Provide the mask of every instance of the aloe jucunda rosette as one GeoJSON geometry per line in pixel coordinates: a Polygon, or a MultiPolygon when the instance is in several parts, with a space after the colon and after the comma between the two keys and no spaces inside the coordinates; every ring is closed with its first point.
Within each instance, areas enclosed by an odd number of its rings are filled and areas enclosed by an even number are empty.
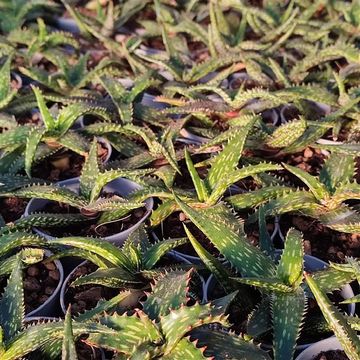
{"type": "Polygon", "coordinates": [[[185,149],[185,159],[187,167],[195,189],[195,193],[187,191],[174,187],[167,189],[166,186],[153,186],[150,184],[146,185],[134,194],[133,198],[142,201],[148,197],[156,196],[164,200],[151,215],[151,222],[152,226],[158,225],[165,219],[174,212],[181,210],[174,198],[175,195],[179,196],[184,201],[194,207],[203,208],[210,208],[217,204],[223,195],[231,185],[247,177],[271,171],[281,170],[281,166],[273,163],[263,162],[253,165],[244,166],[238,169],[238,165],[241,158],[247,136],[253,124],[252,118],[249,123],[233,129],[233,134],[219,153],[209,160],[210,165],[205,179],[202,179],[198,173],[188,151],[185,149]]]}
{"type": "MultiPolygon", "coordinates": [[[[143,207],[144,203],[129,201],[115,194],[108,198],[102,196],[102,189],[109,183],[115,179],[121,177],[130,178],[135,180],[141,176],[152,172],[152,169],[138,170],[115,170],[101,171],[98,163],[97,150],[97,142],[94,140],[87,158],[83,167],[79,182],[79,194],[69,189],[53,185],[30,185],[11,192],[5,192],[0,195],[3,197],[13,196],[27,198],[38,198],[56,202],[68,205],[77,209],[82,217],[82,220],[91,219],[97,219],[97,223],[101,224],[118,220],[130,212],[131,210],[143,207]]],[[[79,213],[66,215],[65,213],[64,219],[72,215],[79,217],[79,213]]],[[[61,218],[64,214],[58,214],[59,220],[58,224],[61,225],[61,218]]],[[[45,217],[50,214],[44,214],[45,217]]]]}
{"type": "Polygon", "coordinates": [[[103,108],[80,102],[74,103],[63,107],[59,112],[56,118],[46,106],[46,102],[39,88],[33,87],[41,117],[44,126],[35,126],[19,125],[0,134],[0,148],[10,152],[20,148],[25,147],[24,156],[24,165],[26,173],[30,178],[32,164],[37,157],[49,155],[55,151],[64,148],[68,149],[86,157],[89,150],[87,140],[76,131],[71,129],[76,120],[81,116],[87,114],[91,114],[99,116],[106,120],[110,120],[107,114],[103,108]],[[46,144],[46,149],[39,149],[42,143],[46,144]]]}
{"type": "MultiPolygon", "coordinates": [[[[306,185],[308,189],[298,189],[287,186],[275,186],[265,187],[246,194],[240,194],[229,197],[225,200],[237,209],[250,208],[264,204],[264,212],[266,216],[272,216],[292,212],[300,212],[305,215],[319,220],[324,225],[334,230],[349,233],[356,233],[359,227],[360,217],[355,208],[345,202],[352,200],[358,200],[360,197],[360,185],[355,181],[356,171],[354,157],[357,153],[346,152],[346,143],[343,150],[341,144],[338,149],[334,148],[332,153],[325,162],[318,177],[311,175],[305,171],[293,166],[283,164],[284,169],[300,180],[306,185]]],[[[252,222],[256,221],[257,215],[255,214],[250,217],[248,221],[252,222]]]]}
{"type": "MultiPolygon", "coordinates": [[[[218,204],[211,208],[199,209],[193,208],[178,198],[176,200],[181,209],[190,220],[200,229],[231,265],[243,277],[235,278],[232,272],[228,270],[195,239],[190,232],[186,229],[187,234],[198,255],[227,292],[236,288],[234,281],[242,284],[254,286],[262,292],[263,299],[251,315],[248,321],[248,333],[256,338],[271,329],[273,333],[273,348],[275,359],[292,359],[306,312],[306,290],[303,278],[304,255],[302,234],[294,229],[289,230],[282,255],[277,264],[275,257],[274,249],[269,239],[265,239],[263,230],[260,242],[260,249],[251,244],[247,238],[242,224],[224,204],[218,204]]],[[[337,289],[356,278],[355,271],[344,272],[331,266],[331,268],[313,273],[324,291],[329,292],[337,289]]],[[[262,214],[264,225],[264,214],[262,214]]]]}
{"type": "Polygon", "coordinates": [[[190,306],[189,301],[188,287],[191,278],[192,270],[187,272],[177,271],[171,271],[164,274],[157,279],[152,287],[152,291],[147,295],[147,299],[142,303],[142,310],[138,309],[131,313],[118,314],[114,313],[99,318],[99,323],[117,332],[117,336],[107,336],[107,334],[90,334],[86,341],[90,345],[102,347],[113,350],[124,356],[154,359],[178,359],[182,358],[209,359],[238,358],[249,359],[270,359],[266,353],[253,344],[234,334],[227,332],[215,330],[206,325],[217,324],[227,328],[229,325],[224,314],[233,296],[228,296],[214,303],[202,304],[196,303],[190,306]],[[197,343],[201,344],[201,347],[197,347],[197,343]]]}

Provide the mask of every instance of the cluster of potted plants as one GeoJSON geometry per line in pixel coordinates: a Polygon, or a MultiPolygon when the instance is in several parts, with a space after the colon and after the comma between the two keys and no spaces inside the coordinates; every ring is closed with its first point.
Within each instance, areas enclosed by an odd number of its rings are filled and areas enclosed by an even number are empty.
{"type": "Polygon", "coordinates": [[[313,360],[360,359],[360,322],[358,315],[360,268],[360,180],[357,166],[359,154],[360,6],[357,1],[197,0],[174,1],[170,0],[90,0],[86,1],[0,0],[0,356],[1,360],[34,359],[180,359],[313,360]]]}

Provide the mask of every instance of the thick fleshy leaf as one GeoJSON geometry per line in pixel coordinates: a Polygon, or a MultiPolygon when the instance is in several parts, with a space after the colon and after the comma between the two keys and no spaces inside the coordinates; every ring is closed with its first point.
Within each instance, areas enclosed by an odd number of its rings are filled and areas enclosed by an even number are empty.
{"type": "Polygon", "coordinates": [[[210,189],[213,189],[218,182],[223,179],[226,174],[235,170],[241,157],[246,138],[250,129],[251,129],[253,122],[251,122],[244,128],[239,128],[234,131],[231,138],[225,146],[223,150],[217,155],[209,171],[207,176],[206,181],[210,189]]]}
{"type": "Polygon", "coordinates": [[[170,311],[170,309],[177,309],[188,302],[187,292],[192,272],[192,270],[187,272],[175,271],[167,272],[156,280],[154,285],[152,285],[152,291],[146,300],[143,304],[143,311],[152,319],[157,319],[161,316],[167,315],[170,311]]]}
{"type": "Polygon", "coordinates": [[[210,208],[194,210],[178,198],[176,196],[176,200],[182,210],[190,219],[208,238],[235,268],[245,276],[262,276],[271,277],[274,273],[275,267],[271,260],[257,248],[250,243],[243,232],[238,221],[228,208],[221,204],[216,205],[210,208]]]}
{"type": "Polygon", "coordinates": [[[182,360],[186,359],[191,360],[200,360],[209,359],[203,353],[204,349],[197,348],[196,343],[191,342],[188,338],[182,338],[177,344],[169,354],[162,357],[163,360],[182,360]]]}
{"type": "Polygon", "coordinates": [[[21,255],[19,254],[17,258],[16,264],[11,274],[0,301],[0,322],[3,332],[4,341],[9,341],[21,329],[25,311],[24,302],[24,292],[23,287],[22,264],[21,255]]]}
{"type": "Polygon", "coordinates": [[[304,292],[300,287],[295,292],[289,293],[280,293],[276,292],[271,295],[271,305],[273,328],[273,338],[274,360],[288,360],[293,358],[297,340],[299,336],[302,323],[306,307],[306,300],[304,292]]]}
{"type": "Polygon", "coordinates": [[[300,169],[296,167],[284,164],[283,163],[283,167],[297,177],[306,184],[309,188],[309,189],[316,198],[318,201],[322,201],[330,197],[330,194],[324,184],[320,182],[317,178],[300,169]]]}
{"type": "Polygon", "coordinates": [[[298,231],[292,228],[288,232],[286,236],[285,246],[278,265],[277,270],[277,275],[286,285],[294,287],[298,286],[302,280],[304,257],[303,241],[302,234],[298,231]]]}
{"type": "Polygon", "coordinates": [[[278,292],[283,293],[289,293],[293,291],[293,289],[289,286],[285,284],[277,279],[273,278],[255,278],[244,277],[240,278],[232,278],[232,279],[241,283],[244,284],[252,286],[257,287],[270,291],[278,292]]]}
{"type": "Polygon", "coordinates": [[[143,256],[143,263],[144,269],[150,269],[154,267],[155,265],[161,258],[165,254],[178,246],[185,244],[189,240],[186,238],[180,238],[176,239],[173,239],[163,240],[151,246],[151,248],[146,251],[143,256]]]}
{"type": "Polygon", "coordinates": [[[78,286],[91,284],[95,284],[113,288],[130,287],[135,287],[142,284],[141,280],[137,279],[133,274],[119,267],[117,268],[99,269],[87,275],[78,278],[71,283],[71,286],[78,286]]]}
{"type": "Polygon", "coordinates": [[[343,348],[347,356],[352,360],[360,360],[360,341],[355,330],[353,330],[342,313],[333,305],[327,297],[325,293],[319,287],[314,279],[309,275],[305,275],[307,283],[309,286],[316,300],[318,305],[322,312],[326,320],[331,327],[333,331],[343,348]]]}
{"type": "Polygon", "coordinates": [[[94,238],[86,237],[65,237],[61,238],[51,239],[51,244],[71,246],[78,248],[84,248],[102,257],[111,263],[115,266],[123,267],[131,272],[133,269],[131,264],[128,258],[124,255],[122,251],[113,245],[111,243],[94,238]]]}
{"type": "Polygon", "coordinates": [[[80,195],[89,200],[93,201],[95,199],[91,199],[91,194],[92,190],[95,185],[96,180],[100,173],[98,161],[98,151],[97,142],[95,138],[91,145],[89,153],[87,158],[83,166],[80,178],[80,195]]]}
{"type": "Polygon", "coordinates": [[[167,341],[165,355],[170,353],[183,336],[191,330],[197,327],[202,326],[207,324],[218,323],[227,328],[229,325],[226,320],[226,316],[214,308],[209,304],[204,305],[196,304],[191,306],[182,306],[176,310],[171,310],[167,315],[160,318],[160,324],[165,337],[167,341]]]}
{"type": "Polygon", "coordinates": [[[34,86],[33,85],[32,89],[35,95],[37,102],[38,107],[40,111],[41,117],[47,131],[51,131],[55,130],[56,126],[56,123],[48,108],[47,107],[45,100],[40,89],[34,86]]]}
{"type": "MultiPolygon", "coordinates": [[[[7,344],[5,353],[3,355],[1,360],[17,360],[23,357],[29,353],[46,345],[47,343],[57,339],[61,340],[63,338],[64,324],[63,320],[56,322],[41,323],[35,326],[30,326],[12,338],[10,342],[7,344]]],[[[73,333],[75,338],[83,334],[99,333],[104,336],[113,337],[117,334],[117,332],[107,327],[94,323],[83,323],[73,322],[73,333]]]]}
{"type": "Polygon", "coordinates": [[[30,178],[31,176],[31,170],[32,164],[34,160],[37,148],[44,135],[46,131],[44,128],[40,128],[34,127],[29,133],[26,144],[25,157],[25,169],[26,173],[30,178]]]}
{"type": "Polygon", "coordinates": [[[218,281],[225,291],[229,292],[234,291],[235,285],[230,279],[231,275],[229,271],[227,271],[225,267],[201,245],[191,233],[189,229],[184,225],[185,230],[188,237],[193,247],[197,254],[205,265],[214,275],[218,281]]]}
{"type": "Polygon", "coordinates": [[[270,360],[270,357],[267,352],[262,350],[257,346],[232,333],[212,330],[209,330],[205,328],[199,328],[191,331],[191,338],[198,341],[198,346],[206,346],[205,355],[212,356],[214,360],[222,360],[226,359],[233,360],[270,360]]]}
{"type": "Polygon", "coordinates": [[[72,323],[70,307],[69,308],[66,313],[64,323],[64,333],[62,345],[62,360],[76,360],[78,359],[75,345],[73,332],[72,327],[72,323]]]}
{"type": "Polygon", "coordinates": [[[208,190],[204,182],[200,177],[193,163],[189,153],[187,149],[185,149],[185,158],[187,167],[189,172],[196,191],[197,192],[198,200],[201,202],[206,201],[208,197],[208,190]]]}
{"type": "Polygon", "coordinates": [[[249,316],[247,323],[247,334],[251,336],[256,337],[267,332],[267,331],[271,330],[272,326],[272,322],[270,310],[270,300],[268,296],[264,296],[259,305],[255,309],[249,316]]]}
{"type": "Polygon", "coordinates": [[[147,345],[154,346],[150,343],[156,344],[162,342],[162,336],[159,332],[155,324],[149,319],[145,313],[141,311],[137,311],[133,315],[129,316],[125,314],[121,316],[116,313],[112,315],[106,315],[100,319],[100,323],[117,332],[114,334],[108,333],[91,334],[86,341],[88,344],[100,346],[104,348],[121,352],[130,355],[132,355],[136,348],[147,345]]]}
{"type": "Polygon", "coordinates": [[[325,162],[320,172],[319,178],[321,182],[325,184],[329,191],[332,193],[336,190],[338,186],[343,185],[352,181],[354,176],[355,168],[354,158],[352,155],[348,155],[341,153],[335,153],[337,152],[331,154],[329,158],[325,162]]]}

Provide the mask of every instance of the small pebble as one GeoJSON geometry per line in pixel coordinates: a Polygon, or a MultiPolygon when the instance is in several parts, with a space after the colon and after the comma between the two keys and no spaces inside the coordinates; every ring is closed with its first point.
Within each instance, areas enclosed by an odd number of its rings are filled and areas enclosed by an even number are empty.
{"type": "Polygon", "coordinates": [[[183,222],[184,221],[186,220],[186,215],[182,212],[180,212],[179,215],[179,221],[183,222]]]}
{"type": "Polygon", "coordinates": [[[306,148],[304,152],[304,157],[307,158],[311,158],[313,155],[313,151],[311,149],[307,148],[306,148]]]}
{"type": "Polygon", "coordinates": [[[39,269],[35,266],[29,266],[27,270],[27,274],[32,277],[36,277],[39,273],[39,269]]]}
{"type": "Polygon", "coordinates": [[[57,270],[51,270],[53,271],[49,271],[49,277],[54,280],[59,281],[60,277],[59,271],[57,270]]]}
{"type": "Polygon", "coordinates": [[[46,287],[44,292],[45,292],[46,295],[50,295],[53,294],[54,290],[54,288],[52,287],[46,287]]]}
{"type": "Polygon", "coordinates": [[[24,281],[24,289],[30,291],[37,291],[41,290],[41,286],[39,282],[36,278],[32,277],[26,277],[24,281]]]}
{"type": "Polygon", "coordinates": [[[47,270],[56,270],[56,266],[54,262],[44,262],[43,264],[47,270]]]}

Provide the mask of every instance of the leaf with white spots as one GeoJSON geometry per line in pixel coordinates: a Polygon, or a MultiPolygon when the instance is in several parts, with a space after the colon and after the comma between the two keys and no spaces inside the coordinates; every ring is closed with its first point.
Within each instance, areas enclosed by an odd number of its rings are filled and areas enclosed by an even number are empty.
{"type": "Polygon", "coordinates": [[[167,342],[166,346],[165,355],[170,353],[183,336],[193,329],[208,324],[218,323],[228,328],[229,325],[226,320],[226,316],[220,312],[220,310],[208,304],[204,305],[196,304],[191,306],[182,306],[178,309],[170,311],[167,315],[160,318],[160,325],[167,342]]]}
{"type": "Polygon", "coordinates": [[[211,330],[204,328],[198,328],[191,332],[191,339],[198,339],[197,345],[206,347],[205,352],[205,356],[212,356],[214,360],[257,360],[269,360],[271,359],[267,352],[261,349],[253,343],[249,342],[237,335],[229,332],[211,330]]]}
{"type": "Polygon", "coordinates": [[[192,270],[187,272],[177,271],[172,271],[167,273],[156,280],[154,285],[152,285],[152,291],[146,300],[143,304],[143,311],[152,319],[157,319],[159,316],[163,316],[169,313],[171,309],[177,309],[182,305],[186,304],[188,300],[188,288],[192,271],[192,270]]]}
{"type": "Polygon", "coordinates": [[[3,335],[5,342],[12,338],[21,328],[24,317],[24,293],[23,286],[22,263],[21,255],[19,253],[16,264],[11,273],[10,277],[0,300],[0,324],[3,330],[3,335]]]}
{"type": "Polygon", "coordinates": [[[298,286],[302,281],[303,266],[304,260],[303,261],[304,256],[303,241],[302,234],[298,231],[292,228],[288,232],[286,236],[285,246],[280,260],[277,269],[277,277],[285,284],[289,286],[298,286]]]}
{"type": "Polygon", "coordinates": [[[231,137],[228,142],[224,147],[222,151],[216,156],[208,173],[206,180],[207,184],[210,189],[213,189],[219,181],[223,179],[226,174],[231,172],[235,170],[238,164],[241,157],[246,138],[253,124],[252,120],[247,126],[240,128],[235,129],[231,137]]]}
{"type": "Polygon", "coordinates": [[[347,321],[345,317],[330,301],[326,295],[321,289],[313,278],[309,275],[305,275],[307,283],[313,294],[317,302],[317,303],[323,314],[325,319],[328,323],[332,329],[335,335],[339,341],[350,360],[360,360],[360,341],[355,330],[351,328],[347,321]]]}
{"type": "Polygon", "coordinates": [[[306,298],[303,290],[300,288],[291,293],[284,293],[274,292],[271,297],[271,307],[273,326],[273,342],[274,360],[288,360],[293,358],[297,340],[299,336],[302,323],[306,307],[306,298]]]}
{"type": "Polygon", "coordinates": [[[257,248],[250,243],[241,229],[239,222],[231,212],[224,204],[218,204],[210,208],[200,209],[195,210],[175,196],[177,202],[182,210],[190,219],[207,237],[227,260],[244,276],[257,276],[270,277],[274,275],[275,267],[271,260],[257,248]]]}

